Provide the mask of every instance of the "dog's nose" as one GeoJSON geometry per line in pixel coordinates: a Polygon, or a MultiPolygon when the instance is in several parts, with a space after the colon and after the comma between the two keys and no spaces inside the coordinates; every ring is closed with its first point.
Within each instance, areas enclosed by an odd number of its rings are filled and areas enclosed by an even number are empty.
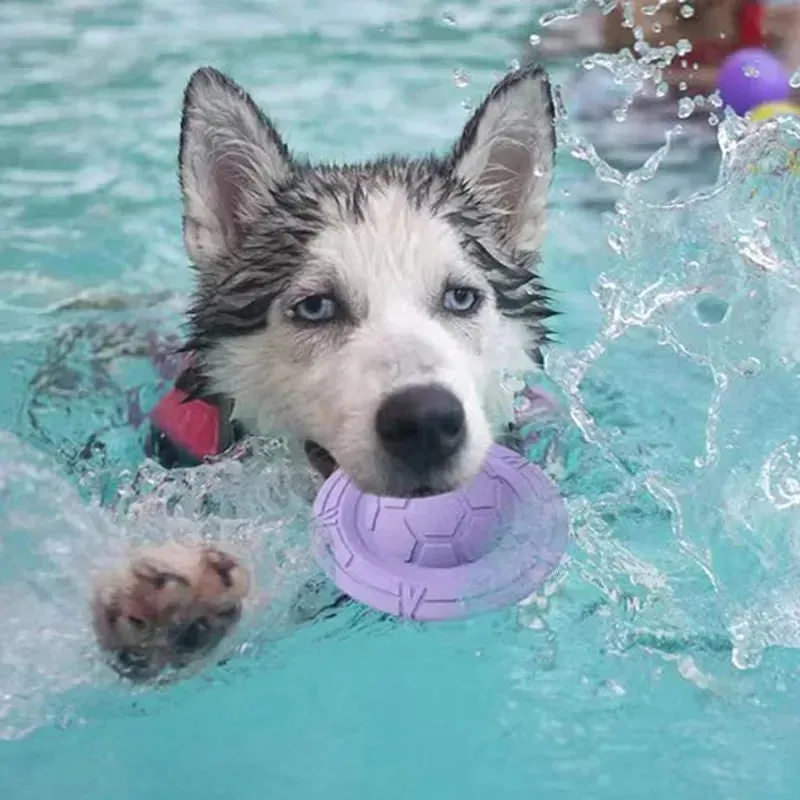
{"type": "Polygon", "coordinates": [[[461,447],[466,437],[465,416],[463,405],[453,393],[439,385],[423,385],[406,388],[388,396],[379,407],[376,419],[377,431],[385,451],[416,472],[423,472],[444,465],[461,447]]]}

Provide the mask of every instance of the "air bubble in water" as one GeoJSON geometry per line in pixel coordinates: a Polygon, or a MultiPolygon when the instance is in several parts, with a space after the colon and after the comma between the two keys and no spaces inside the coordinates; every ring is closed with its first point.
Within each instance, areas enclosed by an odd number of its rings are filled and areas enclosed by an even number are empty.
{"type": "Polygon", "coordinates": [[[684,97],[679,101],[677,114],[680,119],[685,119],[692,115],[695,109],[695,104],[693,98],[684,97]]]}
{"type": "Polygon", "coordinates": [[[541,42],[543,38],[539,35],[534,33],[529,36],[529,44],[533,47],[537,47],[541,42]]]}
{"type": "Polygon", "coordinates": [[[694,16],[695,10],[693,6],[685,2],[680,9],[680,13],[683,18],[688,19],[694,16]]]}
{"type": "Polygon", "coordinates": [[[564,22],[577,18],[580,12],[571,8],[570,10],[553,10],[546,12],[540,16],[539,23],[543,28],[559,22],[564,22]]]}
{"type": "Polygon", "coordinates": [[[688,54],[692,49],[692,45],[689,39],[681,39],[675,45],[677,54],[680,56],[684,56],[688,54]]]}
{"type": "Polygon", "coordinates": [[[800,67],[791,75],[789,82],[792,88],[800,88],[800,67]]]}
{"type": "Polygon", "coordinates": [[[459,88],[465,88],[469,86],[471,81],[469,74],[463,68],[456,68],[453,72],[453,83],[459,88]]]}
{"type": "Polygon", "coordinates": [[[756,357],[750,357],[737,364],[734,368],[737,373],[738,374],[744,377],[751,377],[758,374],[762,368],[761,362],[756,357]]]}
{"type": "Polygon", "coordinates": [[[516,71],[520,69],[520,61],[515,58],[509,62],[508,67],[510,71],[516,71]]]}
{"type": "Polygon", "coordinates": [[[617,255],[623,255],[625,248],[625,239],[621,235],[614,233],[608,234],[607,241],[610,247],[617,255]]]}
{"type": "Polygon", "coordinates": [[[754,669],[760,665],[762,658],[762,654],[761,650],[749,650],[739,647],[734,647],[732,651],[731,662],[736,669],[743,670],[754,669]]]}
{"type": "Polygon", "coordinates": [[[729,304],[720,298],[712,295],[706,295],[699,299],[695,307],[695,312],[699,322],[705,326],[712,326],[717,325],[723,322],[727,316],[729,311],[729,304]]]}
{"type": "Polygon", "coordinates": [[[745,76],[749,78],[755,78],[759,77],[760,73],[757,66],[753,64],[749,64],[744,67],[743,71],[745,76]]]}
{"type": "Polygon", "coordinates": [[[587,161],[591,158],[591,150],[584,142],[579,142],[575,144],[572,150],[572,155],[577,159],[587,161]]]}
{"type": "Polygon", "coordinates": [[[461,101],[461,107],[467,111],[472,111],[474,107],[473,102],[468,99],[466,99],[461,101]]]}
{"type": "Polygon", "coordinates": [[[456,22],[455,17],[453,13],[449,11],[445,11],[441,16],[442,22],[446,25],[451,26],[455,26],[456,22]]]}

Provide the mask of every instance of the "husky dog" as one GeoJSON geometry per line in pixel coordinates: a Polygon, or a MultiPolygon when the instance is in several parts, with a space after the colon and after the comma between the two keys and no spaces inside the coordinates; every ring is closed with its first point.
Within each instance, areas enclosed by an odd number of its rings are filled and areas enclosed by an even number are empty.
{"type": "MultiPolygon", "coordinates": [[[[304,445],[308,457],[324,476],[340,465],[366,493],[411,497],[450,491],[474,478],[495,435],[512,420],[511,394],[503,388],[506,375],[525,373],[540,361],[551,309],[537,271],[556,147],[552,93],[546,72],[531,65],[505,75],[476,110],[447,157],[390,157],[355,165],[321,167],[293,157],[274,126],[245,91],[217,70],[203,67],[192,75],[184,95],[179,161],[185,248],[197,271],[198,288],[190,313],[191,336],[187,346],[196,359],[194,391],[228,398],[237,422],[248,432],[278,432],[304,445]]],[[[100,645],[131,678],[150,678],[166,665],[180,666],[208,654],[236,623],[248,588],[247,576],[234,557],[211,548],[175,546],[139,554],[119,572],[104,576],[95,592],[93,615],[100,645]]]]}

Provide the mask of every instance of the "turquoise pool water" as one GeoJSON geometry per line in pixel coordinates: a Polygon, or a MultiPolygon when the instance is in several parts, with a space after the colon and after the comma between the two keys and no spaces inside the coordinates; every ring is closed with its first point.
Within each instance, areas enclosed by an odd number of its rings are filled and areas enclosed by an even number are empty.
{"type": "MultiPolygon", "coordinates": [[[[632,141],[629,127],[571,117],[564,126],[544,270],[564,311],[546,380],[570,412],[553,424],[540,455],[568,497],[573,524],[571,554],[547,589],[523,607],[459,623],[431,626],[387,622],[358,607],[297,630],[283,625],[282,610],[309,571],[302,504],[281,478],[280,451],[250,473],[224,465],[169,479],[149,467],[138,473],[142,431],[135,425],[169,379],[170,363],[151,358],[177,337],[190,280],[181,246],[175,165],[180,96],[189,72],[204,62],[229,71],[265,104],[295,149],[330,159],[446,147],[481,94],[520,52],[534,23],[533,5],[501,0],[346,3],[191,0],[6,0],[0,7],[0,287],[0,754],[0,798],[11,800],[321,799],[478,798],[796,798],[800,793],[796,745],[800,731],[799,463],[796,404],[800,332],[796,177],[777,173],[800,134],[790,123],[735,142],[733,125],[723,128],[728,160],[717,188],[687,201],[688,194],[716,179],[717,161],[690,136],[678,141],[654,180],[621,188],[613,171],[594,161],[590,143],[628,170],[663,143],[663,130],[632,141]],[[167,689],[136,691],[117,683],[94,658],[84,616],[88,573],[134,540],[192,533],[250,545],[270,609],[244,626],[228,663],[167,689]]],[[[579,103],[566,62],[553,66],[569,112],[579,103]]]]}

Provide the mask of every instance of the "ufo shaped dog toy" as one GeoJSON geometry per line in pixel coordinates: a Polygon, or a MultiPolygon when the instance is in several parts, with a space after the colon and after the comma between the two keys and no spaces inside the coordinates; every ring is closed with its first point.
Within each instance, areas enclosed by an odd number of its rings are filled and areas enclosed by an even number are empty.
{"type": "Polygon", "coordinates": [[[538,467],[506,447],[494,444],[489,450],[480,473],[472,483],[456,491],[429,497],[408,499],[375,496],[361,492],[344,472],[336,470],[324,483],[315,501],[312,537],[315,558],[325,573],[346,595],[385,613],[421,621],[453,619],[507,606],[523,600],[541,586],[561,560],[568,543],[568,523],[565,505],[554,483],[538,467]]]}

